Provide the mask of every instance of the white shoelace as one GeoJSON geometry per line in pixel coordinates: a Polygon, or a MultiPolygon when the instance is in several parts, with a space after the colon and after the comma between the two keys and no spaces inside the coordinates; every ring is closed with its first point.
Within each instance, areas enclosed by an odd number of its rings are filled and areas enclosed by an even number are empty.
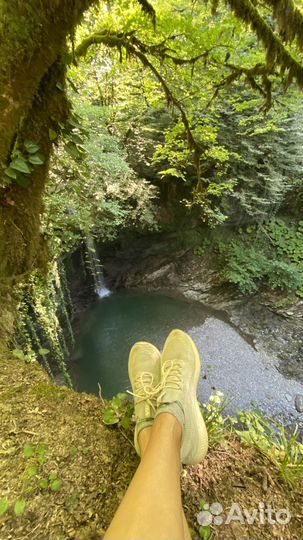
{"type": "Polygon", "coordinates": [[[155,405],[152,400],[155,399],[158,393],[158,385],[154,385],[154,375],[150,372],[141,372],[134,381],[134,392],[128,391],[128,393],[134,396],[136,404],[145,402],[155,413],[156,409],[155,405]]]}
{"type": "Polygon", "coordinates": [[[149,406],[154,413],[156,412],[155,398],[161,399],[167,390],[167,389],[178,390],[182,390],[182,375],[181,371],[183,366],[183,361],[179,359],[177,360],[168,360],[161,365],[161,380],[158,384],[154,386],[154,375],[150,372],[141,372],[136,378],[134,382],[134,392],[126,391],[130,394],[134,396],[136,405],[145,402],[145,407],[149,406]]]}
{"type": "Polygon", "coordinates": [[[168,360],[162,364],[161,369],[161,381],[158,386],[158,390],[159,394],[158,399],[161,399],[167,389],[178,390],[182,390],[183,385],[182,382],[182,374],[183,360],[180,359],[176,360],[168,360]]]}

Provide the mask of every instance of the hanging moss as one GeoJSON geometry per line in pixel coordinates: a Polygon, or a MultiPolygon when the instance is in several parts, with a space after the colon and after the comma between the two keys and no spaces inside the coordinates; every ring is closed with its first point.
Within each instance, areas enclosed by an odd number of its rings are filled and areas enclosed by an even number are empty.
{"type": "Polygon", "coordinates": [[[279,34],[283,42],[292,43],[296,38],[299,49],[303,50],[303,14],[292,0],[265,0],[265,3],[272,9],[273,15],[277,22],[279,34]]]}
{"type": "MultiPolygon", "coordinates": [[[[238,19],[242,20],[245,24],[250,25],[258,38],[262,43],[266,51],[268,72],[272,70],[273,66],[277,65],[281,68],[283,73],[286,72],[285,83],[286,89],[294,79],[302,89],[303,87],[303,67],[290,53],[283,44],[283,42],[291,42],[296,38],[300,48],[303,48],[303,15],[295,6],[291,0],[266,0],[266,2],[273,10],[273,15],[277,20],[279,28],[280,37],[273,31],[271,27],[262,16],[255,5],[251,0],[225,0],[235,14],[238,19]]],[[[216,10],[218,4],[217,0],[212,0],[213,9],[216,10]]]]}

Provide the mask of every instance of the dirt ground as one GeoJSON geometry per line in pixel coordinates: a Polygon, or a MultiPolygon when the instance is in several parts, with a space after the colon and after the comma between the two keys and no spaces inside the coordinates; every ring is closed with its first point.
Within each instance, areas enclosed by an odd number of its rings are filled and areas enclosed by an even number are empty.
{"type": "MultiPolygon", "coordinates": [[[[9,507],[0,518],[0,538],[7,540],[14,539],[43,539],[58,540],[67,539],[88,540],[101,539],[126,489],[139,462],[132,445],[132,434],[128,435],[114,427],[105,427],[101,420],[102,402],[97,398],[52,385],[39,366],[25,364],[20,360],[2,359],[0,363],[0,459],[0,514],[4,499],[9,502],[9,507]]],[[[262,455],[252,448],[245,448],[235,437],[229,437],[220,445],[212,449],[202,464],[182,470],[182,486],[184,509],[195,538],[199,538],[199,525],[197,518],[200,511],[201,500],[210,507],[212,538],[226,540],[227,538],[261,540],[276,538],[286,540],[303,540],[303,486],[299,485],[291,490],[280,478],[277,471],[262,455]],[[289,509],[291,518],[288,524],[262,522],[262,503],[264,508],[289,509]],[[239,518],[239,508],[242,513],[258,509],[258,515],[253,525],[248,525],[247,520],[239,518]],[[239,505],[236,519],[227,519],[235,504],[239,505]],[[220,503],[223,511],[218,514],[218,506],[210,506],[214,503],[220,503]]]]}

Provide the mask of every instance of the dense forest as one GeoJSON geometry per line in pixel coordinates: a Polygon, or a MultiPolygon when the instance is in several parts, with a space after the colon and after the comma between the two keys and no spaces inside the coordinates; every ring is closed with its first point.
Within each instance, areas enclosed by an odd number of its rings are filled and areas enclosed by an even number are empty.
{"type": "MultiPolygon", "coordinates": [[[[74,301],[76,288],[87,287],[85,308],[94,301],[105,281],[114,289],[144,287],[153,280],[155,290],[184,289],[195,274],[209,276],[217,297],[208,299],[208,305],[228,310],[234,298],[242,306],[266,305],[279,327],[295,325],[297,338],[285,350],[285,359],[291,356],[292,378],[302,384],[303,238],[303,0],[205,0],[128,0],[27,0],[0,0],[0,345],[3,399],[0,410],[3,421],[4,491],[0,495],[0,526],[7,538],[39,538],[43,519],[48,519],[48,538],[100,538],[135,465],[128,460],[124,439],[130,437],[132,408],[123,396],[107,402],[101,397],[103,412],[97,399],[72,392],[76,386],[71,360],[83,314],[74,301]],[[114,457],[120,461],[121,485],[113,472],[110,486],[102,479],[104,491],[112,490],[112,506],[96,494],[91,515],[77,522],[70,515],[84,512],[89,481],[84,476],[89,445],[104,452],[104,461],[115,470],[114,457]],[[44,513],[49,503],[52,516],[57,515],[52,497],[65,495],[60,479],[47,464],[45,444],[61,457],[62,441],[67,437],[76,451],[68,455],[65,481],[68,488],[69,477],[79,474],[79,483],[70,494],[61,526],[44,513]],[[56,446],[56,420],[79,430],[79,445],[63,427],[56,446]],[[39,408],[44,411],[49,400],[52,408],[45,425],[39,423],[39,408]],[[79,407],[91,425],[86,432],[74,410],[79,407]],[[10,447],[10,428],[23,436],[10,447]],[[174,265],[180,273],[169,280],[164,272],[174,265]],[[27,480],[22,472],[26,459],[33,460],[27,480]],[[106,518],[94,518],[98,503],[106,518]],[[33,425],[29,419],[32,410],[38,410],[33,425]],[[155,252],[165,271],[153,262],[155,252]],[[23,480],[14,478],[14,466],[23,480]],[[50,379],[64,385],[51,387],[50,379]],[[156,277],[148,277],[147,266],[156,277]],[[99,421],[105,431],[98,432],[99,421]]],[[[293,516],[301,514],[303,466],[302,431],[303,394],[296,390],[297,427],[280,424],[278,430],[256,412],[239,413],[240,417],[228,423],[220,393],[205,408],[211,442],[210,469],[219,483],[233,452],[241,465],[237,476],[244,475],[255,460],[273,489],[277,484],[276,504],[293,506],[293,516]],[[227,462],[220,462],[221,444],[227,462]],[[289,499],[283,501],[284,490],[289,488],[289,499]]],[[[287,528],[238,530],[216,528],[194,524],[198,496],[191,484],[199,477],[197,470],[184,474],[184,491],[193,535],[208,539],[232,534],[234,538],[300,538],[303,530],[299,515],[287,528]]],[[[99,474],[95,459],[91,474],[99,474]]]]}

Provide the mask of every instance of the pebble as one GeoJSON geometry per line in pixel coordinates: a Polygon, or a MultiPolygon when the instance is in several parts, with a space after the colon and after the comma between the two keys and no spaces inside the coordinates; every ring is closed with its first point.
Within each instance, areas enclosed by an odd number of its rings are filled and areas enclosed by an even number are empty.
{"type": "Polygon", "coordinates": [[[303,412],[303,395],[297,394],[295,397],[295,407],[298,412],[301,413],[303,412]]]}
{"type": "Polygon", "coordinates": [[[199,399],[206,403],[210,395],[214,393],[213,387],[222,391],[228,400],[225,412],[232,415],[236,414],[238,409],[247,410],[251,409],[251,401],[253,400],[257,409],[289,426],[297,423],[303,427],[303,415],[298,411],[298,406],[302,406],[303,412],[303,384],[293,379],[286,379],[281,372],[277,370],[270,357],[262,352],[256,352],[243,338],[238,332],[227,323],[209,316],[202,324],[188,329],[189,333],[195,341],[204,363],[204,369],[209,363],[213,369],[207,369],[207,379],[200,378],[198,390],[199,399]],[[302,400],[298,401],[295,408],[295,396],[301,396],[302,400]]]}

